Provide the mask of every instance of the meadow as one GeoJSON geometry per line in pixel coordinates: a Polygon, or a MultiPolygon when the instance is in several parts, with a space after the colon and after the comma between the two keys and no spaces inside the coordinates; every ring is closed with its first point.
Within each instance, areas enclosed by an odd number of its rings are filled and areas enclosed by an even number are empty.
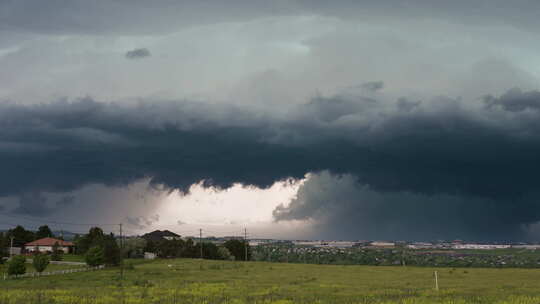
{"type": "Polygon", "coordinates": [[[530,269],[438,268],[390,266],[363,266],[315,265],[257,262],[233,262],[187,259],[146,261],[129,261],[122,278],[118,268],[48,277],[0,281],[0,304],[41,303],[115,304],[120,303],[279,303],[404,303],[453,303],[506,303],[533,304],[540,303],[540,270],[530,269]],[[433,272],[438,271],[440,290],[435,291],[433,272]]]}

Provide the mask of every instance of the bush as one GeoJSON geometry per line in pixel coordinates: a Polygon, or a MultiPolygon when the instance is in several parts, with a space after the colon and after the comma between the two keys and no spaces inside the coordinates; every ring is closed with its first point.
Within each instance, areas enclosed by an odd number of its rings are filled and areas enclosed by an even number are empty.
{"type": "Polygon", "coordinates": [[[220,259],[227,260],[235,260],[235,258],[226,247],[219,247],[218,249],[218,253],[220,257],[220,259]]]}
{"type": "Polygon", "coordinates": [[[38,254],[33,257],[33,267],[34,267],[36,271],[40,273],[44,271],[49,264],[50,261],[48,256],[43,254],[38,254]]]}
{"type": "Polygon", "coordinates": [[[86,254],[85,257],[86,264],[89,266],[98,266],[104,264],[104,255],[103,250],[100,246],[96,246],[89,249],[86,254]]]}
{"type": "Polygon", "coordinates": [[[246,260],[246,245],[247,247],[247,260],[251,260],[251,247],[243,240],[236,240],[235,239],[227,241],[222,245],[227,248],[231,254],[235,257],[235,260],[242,261],[246,260]]]}
{"type": "Polygon", "coordinates": [[[26,264],[25,266],[26,261],[26,257],[21,255],[17,256],[15,256],[10,259],[8,266],[8,270],[7,270],[9,275],[20,275],[26,273],[26,264]]]}

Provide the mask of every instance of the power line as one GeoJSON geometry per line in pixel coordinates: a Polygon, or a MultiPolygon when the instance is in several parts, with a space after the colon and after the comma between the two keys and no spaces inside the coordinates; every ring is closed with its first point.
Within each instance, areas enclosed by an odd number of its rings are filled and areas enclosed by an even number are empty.
{"type": "Polygon", "coordinates": [[[0,215],[7,217],[10,217],[16,219],[21,219],[36,222],[43,223],[47,223],[63,225],[84,226],[116,226],[119,224],[103,223],[78,223],[66,222],[50,220],[45,219],[41,219],[33,217],[30,217],[16,216],[12,214],[0,212],[0,215]]]}

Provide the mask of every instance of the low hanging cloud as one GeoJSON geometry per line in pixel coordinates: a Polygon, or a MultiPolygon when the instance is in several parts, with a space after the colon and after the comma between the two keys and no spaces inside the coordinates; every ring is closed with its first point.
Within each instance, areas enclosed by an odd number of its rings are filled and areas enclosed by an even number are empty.
{"type": "Polygon", "coordinates": [[[66,207],[72,205],[75,201],[75,197],[71,195],[63,196],[59,200],[52,204],[48,203],[49,199],[42,193],[38,191],[30,191],[24,193],[20,195],[18,202],[18,207],[13,210],[14,213],[23,214],[34,216],[46,216],[62,210],[66,207]]]}
{"type": "MultiPolygon", "coordinates": [[[[489,105],[442,97],[416,102],[389,99],[383,95],[355,96],[350,95],[318,96],[303,105],[291,106],[286,117],[223,104],[182,101],[130,105],[98,102],[89,98],[36,105],[4,104],[0,106],[0,164],[1,168],[0,196],[24,196],[39,192],[66,193],[90,184],[122,187],[147,178],[151,185],[186,191],[195,183],[223,188],[239,183],[264,188],[284,179],[302,179],[308,173],[328,172],[338,182],[359,185],[347,192],[352,196],[372,198],[383,203],[373,205],[369,218],[378,219],[387,226],[404,227],[408,229],[381,230],[380,236],[401,235],[402,230],[421,237],[467,236],[484,237],[504,236],[515,239],[525,236],[526,226],[540,221],[537,202],[540,143],[540,113],[536,111],[515,111],[515,90],[487,100],[489,105]],[[459,228],[422,233],[431,222],[437,228],[440,216],[451,212],[459,228]],[[26,151],[9,147],[25,145],[34,147],[26,151]],[[402,208],[408,212],[388,212],[402,208]],[[396,219],[400,214],[408,214],[402,219],[396,219]],[[485,229],[497,224],[497,229],[485,229]],[[410,219],[413,225],[404,225],[410,219]],[[384,220],[387,214],[392,220],[384,220]]],[[[346,208],[363,208],[363,200],[343,198],[328,186],[327,193],[343,199],[327,199],[333,204],[325,205],[300,197],[308,211],[294,203],[275,212],[278,220],[318,219],[330,233],[338,215],[355,214],[346,208]],[[340,201],[347,201],[345,209],[339,209],[340,201]]],[[[534,109],[538,92],[521,92],[527,98],[526,109],[534,109]]],[[[36,210],[45,204],[35,194],[36,210]]],[[[350,219],[350,229],[364,227],[350,219]]],[[[136,225],[146,225],[145,219],[131,220],[136,225]]],[[[373,231],[364,235],[377,236],[373,231]]]]}
{"type": "Polygon", "coordinates": [[[507,111],[514,112],[521,112],[527,110],[532,110],[536,111],[540,110],[540,92],[536,91],[524,92],[519,88],[515,88],[508,91],[500,97],[495,97],[491,95],[485,96],[483,99],[485,104],[487,108],[501,107],[503,109],[507,111]]]}
{"type": "Polygon", "coordinates": [[[125,57],[128,59],[140,59],[151,56],[151,54],[149,50],[145,48],[138,48],[126,52],[125,57]]]}
{"type": "Polygon", "coordinates": [[[429,195],[405,191],[379,191],[368,185],[360,183],[356,177],[349,174],[337,175],[324,171],[316,174],[310,174],[305,183],[300,186],[297,196],[286,206],[278,206],[273,213],[275,220],[279,222],[284,221],[299,220],[314,223],[310,237],[328,239],[379,239],[428,240],[466,238],[473,240],[494,240],[535,239],[529,233],[527,223],[537,220],[540,213],[540,204],[536,203],[540,198],[540,193],[535,193],[510,201],[499,200],[492,198],[446,194],[433,194],[429,195]]]}
{"type": "Polygon", "coordinates": [[[144,229],[150,227],[156,223],[159,222],[160,217],[157,213],[155,215],[147,217],[147,216],[130,217],[126,217],[127,224],[137,229],[144,229]]]}

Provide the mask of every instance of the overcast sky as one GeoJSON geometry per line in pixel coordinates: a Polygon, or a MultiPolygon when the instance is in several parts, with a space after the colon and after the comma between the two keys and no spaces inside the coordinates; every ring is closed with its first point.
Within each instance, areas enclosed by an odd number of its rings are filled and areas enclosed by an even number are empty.
{"type": "MultiPolygon", "coordinates": [[[[200,227],[209,235],[240,235],[246,226],[253,237],[332,239],[410,239],[539,240],[540,196],[538,184],[540,168],[540,3],[532,1],[400,1],[304,0],[159,1],[127,0],[105,1],[48,1],[0,0],[0,230],[21,222],[31,229],[45,222],[59,230],[84,231],[91,224],[123,224],[132,235],[158,229],[169,229],[183,235],[195,235],[200,227]]],[[[106,230],[115,230],[117,226],[103,225],[106,230]]]]}

